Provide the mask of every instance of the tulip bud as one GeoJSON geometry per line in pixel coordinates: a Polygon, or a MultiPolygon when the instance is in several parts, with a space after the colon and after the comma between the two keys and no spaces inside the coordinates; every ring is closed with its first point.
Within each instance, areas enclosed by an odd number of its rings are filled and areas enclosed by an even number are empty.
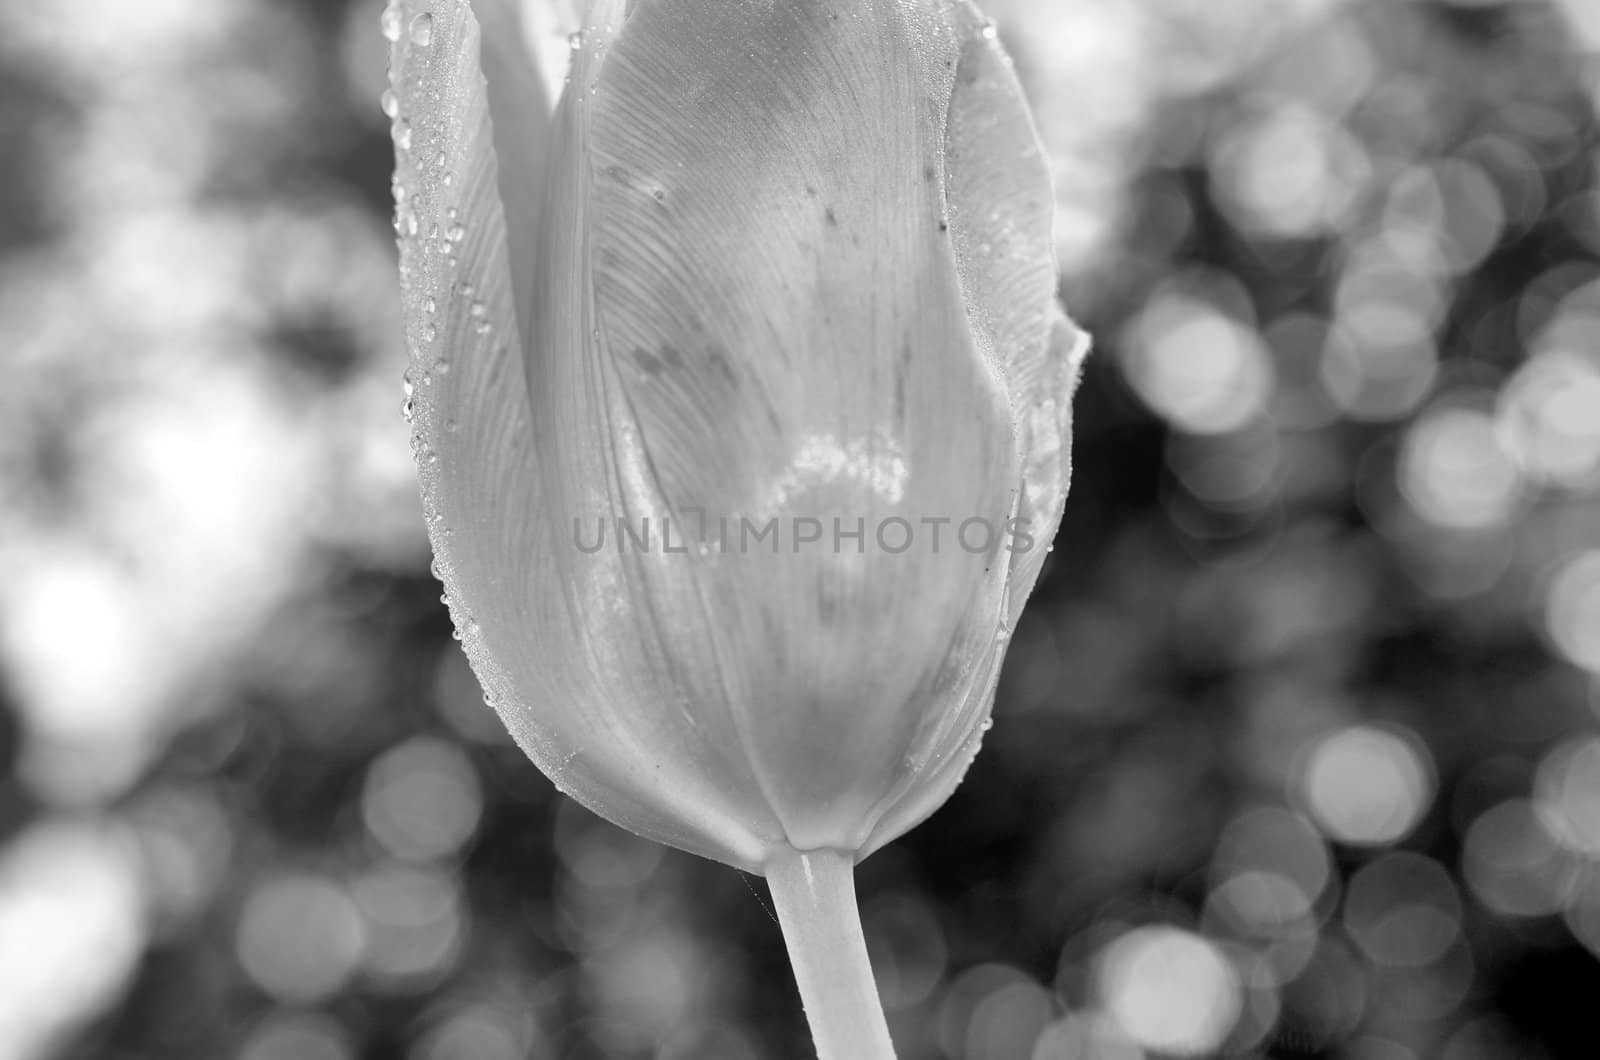
{"type": "Polygon", "coordinates": [[[569,795],[626,829],[772,878],[822,851],[847,866],[927,817],[958,784],[986,728],[1001,658],[1060,517],[1069,479],[1070,397],[1087,340],[1056,306],[1050,177],[1017,82],[991,28],[962,0],[594,0],[573,46],[570,77],[554,112],[518,0],[409,0],[384,17],[395,49],[397,220],[412,381],[409,405],[434,550],[464,645],[489,698],[527,754],[569,795]]]}

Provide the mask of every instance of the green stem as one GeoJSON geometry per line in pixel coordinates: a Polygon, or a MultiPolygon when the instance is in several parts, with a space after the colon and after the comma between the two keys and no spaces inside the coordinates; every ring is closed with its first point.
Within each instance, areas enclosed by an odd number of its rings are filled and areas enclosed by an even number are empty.
{"type": "Polygon", "coordinates": [[[894,1060],[895,1056],[868,957],[854,889],[852,856],[833,850],[797,851],[787,850],[767,863],[766,874],[817,1052],[820,1060],[894,1060]]]}

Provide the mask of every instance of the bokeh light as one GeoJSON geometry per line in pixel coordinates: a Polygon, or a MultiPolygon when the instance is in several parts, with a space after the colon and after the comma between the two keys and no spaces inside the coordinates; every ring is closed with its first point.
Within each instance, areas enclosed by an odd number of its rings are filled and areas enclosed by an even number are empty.
{"type": "Polygon", "coordinates": [[[287,1011],[263,1020],[249,1035],[238,1053],[239,1060],[350,1060],[356,1055],[341,1025],[331,1017],[287,1011]]]}
{"type": "Polygon", "coordinates": [[[1527,799],[1513,798],[1490,808],[1473,821],[1463,840],[1462,873],[1474,897],[1492,912],[1509,917],[1539,917],[1559,912],[1574,894],[1579,867],[1561,847],[1534,805],[1527,799]]]}
{"type": "Polygon", "coordinates": [[[1179,294],[1152,299],[1124,341],[1125,359],[1123,367],[1130,384],[1146,403],[1181,429],[1196,434],[1220,434],[1241,428],[1262,411],[1271,387],[1271,363],[1258,335],[1214,306],[1179,294]]]}
{"type": "Polygon", "coordinates": [[[1522,493],[1519,469],[1499,443],[1491,415],[1470,408],[1446,406],[1419,417],[1408,432],[1400,462],[1401,490],[1420,516],[1442,527],[1464,530],[1485,530],[1504,524],[1513,513],[1522,493]]]}
{"type": "Polygon", "coordinates": [[[1428,858],[1404,852],[1392,852],[1365,865],[1350,879],[1341,913],[1345,931],[1370,961],[1389,968],[1414,968],[1428,965],[1440,960],[1461,937],[1462,904],[1451,877],[1442,866],[1428,858]]]}
{"type": "Polygon", "coordinates": [[[1399,841],[1415,827],[1431,804],[1434,793],[1433,769],[1419,740],[1397,730],[1368,725],[1346,727],[1321,739],[1306,753],[1301,793],[1309,813],[1330,838],[1352,845],[1382,845],[1399,841]]]}
{"type": "Polygon", "coordinates": [[[1238,974],[1219,947],[1196,934],[1172,927],[1146,927],[1133,930],[1114,940],[1100,955],[1097,964],[1097,983],[1106,1011],[1131,1041],[1149,1049],[1182,1056],[1201,1056],[1212,1052],[1224,1041],[1239,1017],[1242,1003],[1238,974]]]}
{"type": "Polygon", "coordinates": [[[0,980],[7,988],[0,992],[0,1056],[22,1058],[49,1054],[85,1011],[92,1011],[115,998],[134,969],[146,940],[135,867],[123,838],[77,821],[59,819],[37,824],[12,841],[0,862],[0,980]]]}
{"type": "Polygon", "coordinates": [[[412,860],[427,860],[452,855],[472,836],[482,812],[482,797],[479,783],[470,760],[455,745],[430,738],[416,738],[388,750],[374,761],[367,774],[362,801],[363,818],[374,837],[394,856],[412,860]]]}
{"type": "Polygon", "coordinates": [[[1557,350],[1538,354],[1522,364],[1500,393],[1497,426],[1504,447],[1513,456],[1523,474],[1536,481],[1560,487],[1578,489],[1595,484],[1600,477],[1600,423],[1593,410],[1600,407],[1600,357],[1590,351],[1566,352],[1557,350]]]}
{"type": "Polygon", "coordinates": [[[1545,621],[1548,634],[1560,652],[1575,665],[1600,675],[1600,548],[1574,556],[1560,566],[1551,580],[1545,610],[1545,621]]]}
{"type": "Polygon", "coordinates": [[[320,1001],[336,993],[356,970],[366,939],[360,912],[347,889],[330,879],[310,874],[293,874],[265,880],[252,890],[239,914],[236,941],[237,957],[242,967],[260,989],[286,1004],[320,1001]]]}
{"type": "Polygon", "coordinates": [[[1587,857],[1600,859],[1600,737],[1584,737],[1563,743],[1548,753],[1539,764],[1534,787],[1534,802],[1544,828],[1559,842],[1573,852],[1587,857]]]}

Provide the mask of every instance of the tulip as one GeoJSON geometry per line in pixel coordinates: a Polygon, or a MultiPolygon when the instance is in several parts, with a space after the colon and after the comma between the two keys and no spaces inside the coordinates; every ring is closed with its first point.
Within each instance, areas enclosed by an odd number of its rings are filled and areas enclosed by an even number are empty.
{"type": "Polygon", "coordinates": [[[1056,304],[1050,176],[1017,81],[992,29],[966,0],[592,0],[567,47],[547,31],[562,15],[557,0],[395,0],[387,11],[401,280],[410,361],[407,407],[436,564],[459,636],[487,696],[523,750],[570,797],[632,832],[767,877],[821,1056],[893,1056],[867,961],[851,878],[855,863],[931,814],[959,783],[987,727],[1000,662],[1060,518],[1069,480],[1070,399],[1087,341],[1056,304]],[[551,62],[570,62],[564,89],[551,62]]]}

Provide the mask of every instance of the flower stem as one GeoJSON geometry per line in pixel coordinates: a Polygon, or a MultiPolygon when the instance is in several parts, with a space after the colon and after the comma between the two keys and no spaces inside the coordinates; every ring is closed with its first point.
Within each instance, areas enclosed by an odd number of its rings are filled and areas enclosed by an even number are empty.
{"type": "Polygon", "coordinates": [[[785,851],[767,863],[766,874],[817,1052],[820,1060],[894,1060],[895,1055],[867,954],[853,883],[853,858],[835,850],[785,851]]]}

